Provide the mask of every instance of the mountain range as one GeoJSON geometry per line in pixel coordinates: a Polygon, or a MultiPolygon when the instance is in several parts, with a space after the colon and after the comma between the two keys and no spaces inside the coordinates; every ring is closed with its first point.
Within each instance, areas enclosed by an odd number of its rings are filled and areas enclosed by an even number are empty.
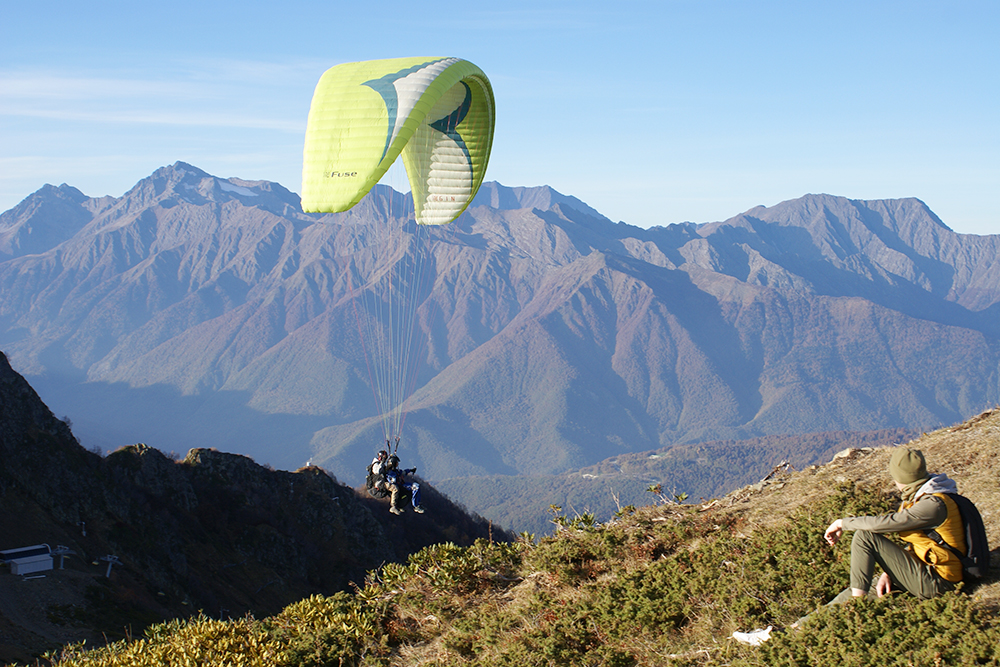
{"type": "Polygon", "coordinates": [[[545,187],[513,188],[486,182],[465,214],[449,226],[418,229],[407,216],[408,196],[379,185],[351,212],[307,215],[295,194],[273,182],[218,178],[181,162],[154,172],[121,197],[89,198],[71,186],[46,186],[0,216],[0,348],[86,446],[108,450],[142,441],[164,451],[213,447],[290,470],[312,461],[355,485],[384,436],[365,337],[375,319],[362,298],[388,275],[418,262],[426,273],[413,297],[416,364],[399,454],[429,481],[478,476],[558,474],[591,466],[611,457],[681,444],[805,433],[930,427],[957,422],[1000,401],[1000,236],[957,235],[918,199],[864,201],[813,194],[709,224],[683,223],[645,229],[613,222],[580,200],[545,187]]]}

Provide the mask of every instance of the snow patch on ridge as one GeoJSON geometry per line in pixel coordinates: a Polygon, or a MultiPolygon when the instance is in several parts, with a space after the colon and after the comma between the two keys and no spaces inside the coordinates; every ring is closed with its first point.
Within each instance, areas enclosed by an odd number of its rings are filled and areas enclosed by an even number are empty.
{"type": "Polygon", "coordinates": [[[257,197],[258,193],[254,192],[246,187],[238,186],[225,181],[219,181],[220,186],[224,191],[233,192],[240,195],[251,197],[257,197]]]}

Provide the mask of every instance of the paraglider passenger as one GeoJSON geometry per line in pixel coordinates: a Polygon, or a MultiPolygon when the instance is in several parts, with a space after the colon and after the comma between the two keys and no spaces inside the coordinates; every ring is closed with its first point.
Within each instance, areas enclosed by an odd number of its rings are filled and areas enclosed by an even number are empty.
{"type": "Polygon", "coordinates": [[[390,496],[390,513],[402,515],[403,511],[399,506],[400,495],[406,494],[410,496],[413,510],[418,513],[425,512],[420,503],[420,484],[415,481],[407,481],[406,477],[415,473],[417,468],[399,470],[399,459],[395,454],[389,455],[388,451],[383,449],[377,453],[370,466],[367,485],[371,494],[380,497],[390,496]]]}
{"type": "Polygon", "coordinates": [[[420,503],[420,484],[415,481],[407,481],[406,476],[416,472],[416,468],[400,470],[394,466],[385,473],[386,483],[391,493],[390,512],[401,515],[404,511],[398,507],[399,496],[404,493],[409,494],[413,510],[418,513],[423,513],[424,510],[420,503]]]}

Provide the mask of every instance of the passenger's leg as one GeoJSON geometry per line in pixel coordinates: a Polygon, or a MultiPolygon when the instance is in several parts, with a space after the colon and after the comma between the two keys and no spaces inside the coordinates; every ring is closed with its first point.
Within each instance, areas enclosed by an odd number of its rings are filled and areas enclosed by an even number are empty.
{"type": "Polygon", "coordinates": [[[397,514],[402,513],[398,506],[398,500],[400,491],[398,484],[390,484],[389,487],[391,493],[390,498],[390,512],[397,514]]]}

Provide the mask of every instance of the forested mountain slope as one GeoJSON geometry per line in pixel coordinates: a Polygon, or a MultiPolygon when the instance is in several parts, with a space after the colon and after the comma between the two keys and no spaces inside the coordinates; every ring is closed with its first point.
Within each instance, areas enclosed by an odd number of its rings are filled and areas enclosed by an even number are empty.
{"type": "Polygon", "coordinates": [[[394,271],[419,260],[428,272],[414,305],[418,364],[403,434],[403,458],[430,480],[481,475],[555,474],[596,464],[609,457],[690,443],[806,433],[932,427],[960,420],[1000,402],[1000,238],[955,234],[917,199],[864,201],[818,194],[751,210],[722,222],[642,228],[612,222],[580,201],[546,188],[511,188],[487,182],[472,207],[451,226],[419,229],[406,220],[406,197],[380,186],[347,214],[303,214],[297,196],[275,183],[216,178],[183,162],[158,170],[120,198],[89,198],[69,186],[46,186],[0,217],[0,346],[60,415],[68,415],[85,445],[109,448],[141,441],[163,450],[213,447],[293,470],[311,459],[355,485],[383,436],[362,336],[371,315],[355,297],[394,271]]]}

